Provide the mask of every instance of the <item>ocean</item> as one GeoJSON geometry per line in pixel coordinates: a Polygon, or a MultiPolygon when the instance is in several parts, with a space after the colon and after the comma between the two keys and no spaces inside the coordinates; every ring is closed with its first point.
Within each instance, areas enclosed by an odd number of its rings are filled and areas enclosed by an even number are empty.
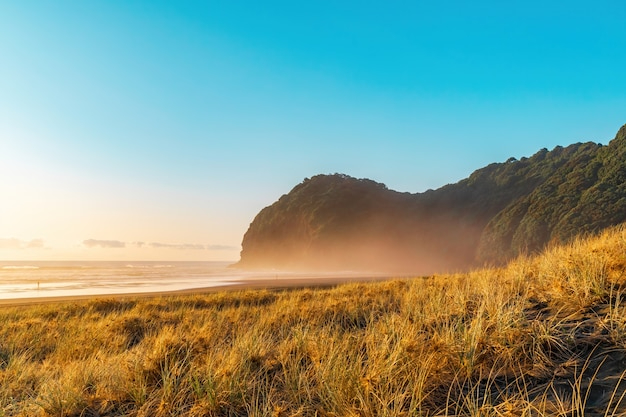
{"type": "Polygon", "coordinates": [[[228,268],[230,262],[143,262],[51,261],[0,261],[0,299],[8,299],[116,294],[172,291],[211,287],[237,283],[257,277],[262,278],[276,275],[270,272],[249,272],[228,268]]]}

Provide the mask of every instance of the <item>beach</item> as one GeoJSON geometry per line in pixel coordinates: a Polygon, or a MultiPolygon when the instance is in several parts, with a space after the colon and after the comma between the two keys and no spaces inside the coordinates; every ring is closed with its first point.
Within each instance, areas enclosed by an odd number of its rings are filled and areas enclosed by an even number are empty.
{"type": "Polygon", "coordinates": [[[57,262],[0,262],[0,306],[84,300],[100,298],[153,297],[253,289],[282,289],[333,286],[341,283],[374,281],[390,278],[388,274],[357,272],[353,271],[319,272],[285,271],[249,271],[230,268],[230,262],[90,262],[63,261],[57,262]]]}

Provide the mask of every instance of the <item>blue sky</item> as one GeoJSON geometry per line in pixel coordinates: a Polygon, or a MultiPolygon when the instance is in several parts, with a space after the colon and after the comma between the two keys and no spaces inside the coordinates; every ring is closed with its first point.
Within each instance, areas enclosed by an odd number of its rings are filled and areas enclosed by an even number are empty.
{"type": "Polygon", "coordinates": [[[7,1],[0,2],[0,193],[0,259],[236,259],[243,234],[256,213],[305,178],[316,174],[339,172],[380,181],[397,190],[416,192],[458,181],[486,164],[531,155],[541,148],[588,140],[607,143],[626,120],[626,4],[620,1],[517,2],[475,1],[352,2],[68,1],[7,1]]]}

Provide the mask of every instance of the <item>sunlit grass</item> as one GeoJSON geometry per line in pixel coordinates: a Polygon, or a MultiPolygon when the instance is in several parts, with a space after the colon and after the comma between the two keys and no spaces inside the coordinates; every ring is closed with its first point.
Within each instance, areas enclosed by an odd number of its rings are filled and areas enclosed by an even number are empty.
{"type": "Polygon", "coordinates": [[[226,416],[263,415],[340,416],[408,416],[463,415],[467,416],[622,415],[626,412],[626,291],[626,230],[617,228],[598,237],[548,249],[542,256],[517,258],[508,267],[461,274],[314,289],[279,291],[249,291],[144,299],[110,299],[3,308],[0,312],[0,415],[45,416],[226,416]]]}

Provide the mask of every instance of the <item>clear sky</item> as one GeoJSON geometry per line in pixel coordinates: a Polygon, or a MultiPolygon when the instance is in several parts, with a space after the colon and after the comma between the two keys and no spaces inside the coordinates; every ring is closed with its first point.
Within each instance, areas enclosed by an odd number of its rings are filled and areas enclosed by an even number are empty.
{"type": "Polygon", "coordinates": [[[517,1],[236,1],[82,0],[70,1],[4,0],[0,2],[0,259],[237,260],[242,237],[256,213],[310,175],[339,172],[374,179],[395,190],[417,192],[455,182],[488,163],[535,154],[540,149],[589,140],[606,144],[626,119],[626,4],[623,0],[517,1]]]}

